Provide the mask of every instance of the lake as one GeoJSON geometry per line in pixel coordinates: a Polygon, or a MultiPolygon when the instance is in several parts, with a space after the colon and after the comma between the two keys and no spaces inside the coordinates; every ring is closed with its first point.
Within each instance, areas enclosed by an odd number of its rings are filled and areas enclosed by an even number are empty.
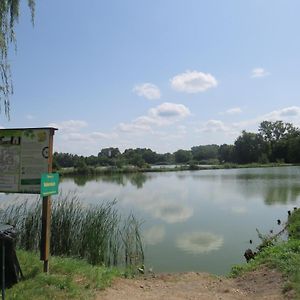
{"type": "MultiPolygon", "coordinates": [[[[81,200],[88,203],[95,204],[110,200],[117,199],[117,206],[125,215],[131,212],[143,221],[142,228],[145,244],[146,268],[151,267],[156,272],[202,271],[217,274],[227,274],[230,270],[231,266],[245,261],[243,254],[248,247],[254,249],[259,242],[256,227],[263,233],[267,233],[271,230],[278,231],[283,227],[276,224],[278,219],[285,221],[287,217],[287,211],[296,206],[300,206],[300,167],[279,167],[273,168],[187,171],[158,173],[119,174],[111,176],[100,176],[93,178],[78,177],[74,178],[63,178],[60,185],[63,192],[76,191],[81,200]],[[252,239],[253,245],[248,242],[252,239]]],[[[8,198],[2,194],[0,198],[8,198]]]]}

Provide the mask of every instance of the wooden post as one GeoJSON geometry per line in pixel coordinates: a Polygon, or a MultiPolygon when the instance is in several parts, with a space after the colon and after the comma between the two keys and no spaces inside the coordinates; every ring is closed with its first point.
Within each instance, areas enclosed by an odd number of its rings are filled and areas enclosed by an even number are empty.
{"type": "MultiPolygon", "coordinates": [[[[45,273],[49,273],[49,259],[50,245],[51,223],[51,196],[45,196],[47,197],[43,197],[42,204],[42,221],[41,242],[41,246],[40,259],[44,261],[44,267],[43,269],[45,273]]],[[[52,173],[53,153],[53,139],[54,131],[55,130],[51,129],[49,137],[49,142],[48,169],[48,173],[52,173]]]]}

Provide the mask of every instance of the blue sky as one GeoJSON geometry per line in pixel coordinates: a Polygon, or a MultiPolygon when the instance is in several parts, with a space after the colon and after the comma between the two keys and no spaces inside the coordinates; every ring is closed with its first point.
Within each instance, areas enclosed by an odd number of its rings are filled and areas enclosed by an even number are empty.
{"type": "Polygon", "coordinates": [[[5,128],[24,127],[57,126],[59,130],[55,137],[55,150],[88,155],[98,153],[103,147],[114,146],[123,150],[130,147],[149,147],[159,152],[174,151],[180,148],[187,149],[195,145],[213,143],[232,143],[243,129],[256,131],[259,123],[264,119],[273,120],[279,119],[300,125],[300,76],[299,1],[263,0],[212,0],[208,1],[196,0],[112,0],[108,1],[94,0],[60,0],[42,1],[36,0],[36,10],[35,27],[31,26],[29,11],[24,0],[17,29],[18,49],[16,54],[12,51],[10,57],[12,67],[15,92],[11,100],[11,121],[7,120],[4,115],[0,114],[0,126],[5,128]]]}

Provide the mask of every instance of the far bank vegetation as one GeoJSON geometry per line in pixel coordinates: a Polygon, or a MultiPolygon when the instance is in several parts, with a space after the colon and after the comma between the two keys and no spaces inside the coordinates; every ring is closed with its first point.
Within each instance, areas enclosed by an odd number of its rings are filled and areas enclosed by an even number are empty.
{"type": "Polygon", "coordinates": [[[238,136],[233,144],[229,144],[215,145],[217,144],[195,146],[188,150],[180,149],[172,153],[166,153],[160,154],[150,149],[144,148],[126,149],[122,154],[118,148],[111,147],[102,149],[97,155],[83,156],[67,153],[54,153],[54,169],[61,170],[61,173],[70,173],[85,174],[109,171],[134,172],[138,170],[147,170],[154,165],[187,165],[189,170],[197,169],[201,166],[208,165],[216,167],[220,167],[229,168],[241,165],[249,165],[300,164],[300,129],[296,127],[292,124],[281,121],[269,122],[271,121],[263,121],[260,125],[256,133],[244,131],[238,136]]]}

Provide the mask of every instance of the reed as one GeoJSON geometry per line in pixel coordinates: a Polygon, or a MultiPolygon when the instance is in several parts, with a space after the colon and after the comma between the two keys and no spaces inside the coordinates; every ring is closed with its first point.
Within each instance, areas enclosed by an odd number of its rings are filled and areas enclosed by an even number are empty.
{"type": "MultiPolygon", "coordinates": [[[[132,214],[124,218],[119,212],[116,206],[116,201],[110,201],[97,205],[85,205],[80,201],[75,193],[69,193],[67,194],[61,194],[52,202],[51,233],[51,242],[50,251],[52,255],[82,258],[94,265],[117,266],[133,266],[142,265],[144,260],[143,246],[140,232],[141,222],[132,214]]],[[[8,223],[16,227],[18,233],[16,241],[17,247],[29,251],[38,251],[40,246],[41,220],[41,200],[37,197],[34,202],[27,200],[19,204],[14,204],[0,211],[0,217],[3,222],[8,223]]]]}

